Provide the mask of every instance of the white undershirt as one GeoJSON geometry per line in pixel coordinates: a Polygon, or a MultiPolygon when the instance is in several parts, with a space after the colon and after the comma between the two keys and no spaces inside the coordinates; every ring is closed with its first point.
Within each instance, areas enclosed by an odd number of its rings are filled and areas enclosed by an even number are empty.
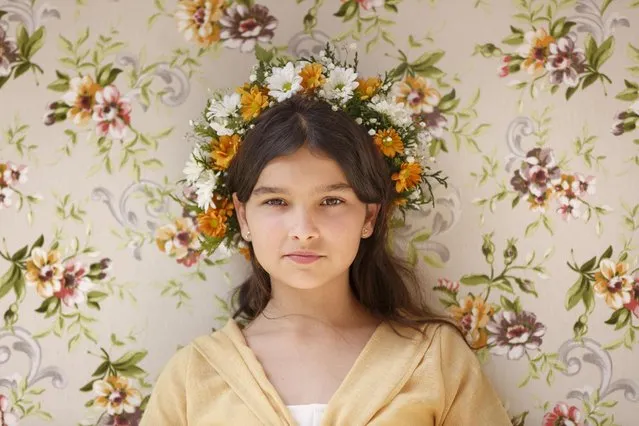
{"type": "Polygon", "coordinates": [[[328,404],[305,404],[303,405],[289,405],[287,406],[298,426],[320,426],[323,414],[328,404]]]}

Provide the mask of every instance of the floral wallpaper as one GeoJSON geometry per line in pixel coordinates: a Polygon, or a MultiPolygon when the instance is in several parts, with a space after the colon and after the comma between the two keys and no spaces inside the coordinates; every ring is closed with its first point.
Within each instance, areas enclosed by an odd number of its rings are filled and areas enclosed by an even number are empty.
{"type": "Polygon", "coordinates": [[[511,414],[513,425],[634,425],[639,407],[639,248],[639,193],[634,186],[639,178],[639,3],[635,0],[241,0],[153,0],[122,2],[115,0],[0,0],[0,381],[0,425],[137,425],[160,369],[179,347],[223,324],[229,314],[229,292],[248,271],[245,257],[224,252],[206,258],[200,245],[198,221],[176,201],[193,196],[193,189],[182,185],[184,165],[192,148],[190,134],[212,90],[238,86],[247,78],[256,57],[318,55],[328,41],[358,52],[363,75],[389,70],[401,80],[394,89],[430,132],[429,155],[448,178],[449,187],[436,190],[436,207],[410,215],[406,226],[392,228],[392,248],[417,267],[432,304],[458,321],[511,414]]]}

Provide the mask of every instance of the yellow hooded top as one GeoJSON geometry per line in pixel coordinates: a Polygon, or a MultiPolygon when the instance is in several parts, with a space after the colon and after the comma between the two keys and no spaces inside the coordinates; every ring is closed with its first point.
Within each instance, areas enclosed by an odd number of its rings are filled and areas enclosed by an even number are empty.
{"type": "MultiPolygon", "coordinates": [[[[362,425],[385,426],[484,426],[510,426],[511,422],[496,393],[481,369],[479,362],[460,336],[450,325],[425,325],[425,336],[413,329],[395,325],[395,329],[408,339],[397,335],[388,323],[383,322],[376,329],[335,394],[331,398],[323,415],[322,426],[358,426],[362,425]]],[[[200,337],[176,353],[165,366],[156,383],[139,426],[202,426],[225,425],[249,426],[258,425],[296,425],[291,414],[268,379],[261,365],[247,343],[238,324],[231,318],[223,328],[209,335],[200,337]]]]}

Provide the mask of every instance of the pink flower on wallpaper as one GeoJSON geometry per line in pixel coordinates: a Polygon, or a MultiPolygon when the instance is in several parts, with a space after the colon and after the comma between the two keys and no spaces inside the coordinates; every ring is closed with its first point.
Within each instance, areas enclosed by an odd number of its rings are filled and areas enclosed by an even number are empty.
{"type": "Polygon", "coordinates": [[[23,184],[27,182],[27,175],[28,167],[25,165],[18,165],[13,163],[9,161],[6,165],[6,168],[0,178],[9,186],[14,186],[19,183],[19,184],[23,184]]]}
{"type": "Polygon", "coordinates": [[[583,426],[583,423],[580,422],[581,414],[578,408],[574,406],[569,406],[565,403],[561,402],[556,404],[552,411],[545,414],[543,421],[542,426],[583,426]]]}
{"type": "Polygon", "coordinates": [[[449,280],[445,278],[439,278],[437,281],[437,286],[436,284],[435,288],[443,288],[447,289],[452,292],[457,293],[458,293],[460,285],[460,283],[449,280]]]}
{"type": "Polygon", "coordinates": [[[550,82],[553,84],[560,84],[564,83],[570,87],[576,87],[579,83],[579,75],[585,71],[585,62],[586,58],[583,49],[575,48],[575,40],[576,36],[570,35],[566,37],[563,37],[549,45],[549,51],[550,55],[546,64],[546,68],[550,73],[550,82]]]}
{"type": "Polygon", "coordinates": [[[590,176],[586,177],[578,172],[574,174],[575,179],[572,183],[571,188],[573,193],[578,197],[582,197],[586,195],[594,195],[596,191],[596,176],[590,176]]]}
{"type": "Polygon", "coordinates": [[[368,10],[376,8],[383,7],[384,5],[384,0],[356,0],[364,10],[368,10]]]}
{"type": "Polygon", "coordinates": [[[11,196],[15,193],[12,189],[8,187],[3,187],[5,188],[0,188],[0,210],[5,209],[3,208],[8,208],[12,205],[12,201],[11,196]]]}
{"type": "Polygon", "coordinates": [[[120,140],[124,138],[131,119],[130,115],[132,108],[130,102],[127,98],[121,97],[119,90],[114,85],[110,85],[95,94],[96,103],[93,109],[93,120],[98,122],[96,129],[98,136],[103,137],[107,135],[113,139],[120,140]]]}
{"type": "Polygon", "coordinates": [[[79,261],[70,261],[66,263],[63,273],[63,278],[61,282],[61,289],[53,295],[57,296],[67,307],[73,307],[86,301],[86,294],[94,285],[91,280],[87,277],[87,270],[79,261]]]}
{"type": "Polygon", "coordinates": [[[0,394],[0,416],[1,426],[18,426],[18,418],[14,412],[11,408],[9,398],[2,394],[0,394]]]}
{"type": "Polygon", "coordinates": [[[566,196],[562,196],[559,201],[560,201],[560,207],[556,210],[561,216],[564,220],[568,221],[579,218],[581,214],[580,208],[583,204],[579,199],[575,198],[570,199],[566,196]]]}

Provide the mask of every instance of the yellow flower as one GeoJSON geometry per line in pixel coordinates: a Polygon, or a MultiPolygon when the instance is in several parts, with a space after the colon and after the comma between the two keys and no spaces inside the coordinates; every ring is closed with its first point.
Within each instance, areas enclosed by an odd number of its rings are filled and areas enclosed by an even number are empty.
{"type": "Polygon", "coordinates": [[[198,234],[195,226],[190,218],[180,217],[174,223],[165,225],[158,229],[155,234],[156,244],[161,251],[166,253],[170,256],[180,259],[189,254],[189,249],[198,249],[198,234]]]}
{"type": "Polygon", "coordinates": [[[441,99],[441,95],[433,85],[431,81],[420,76],[416,77],[409,76],[403,81],[394,86],[394,91],[396,95],[396,102],[403,103],[411,109],[415,114],[426,113],[430,113],[434,111],[434,107],[438,105],[441,99]]]}
{"type": "Polygon", "coordinates": [[[243,255],[247,261],[251,261],[250,250],[248,247],[240,247],[239,249],[239,253],[243,255]]]}
{"type": "Polygon", "coordinates": [[[473,348],[479,348],[484,347],[487,343],[488,335],[486,327],[490,319],[494,314],[495,310],[494,306],[485,302],[481,296],[475,297],[471,295],[467,295],[459,306],[451,306],[448,311],[460,325],[466,334],[466,339],[473,348]]]}
{"type": "Polygon", "coordinates": [[[394,173],[391,177],[393,181],[396,181],[396,192],[401,193],[405,191],[413,188],[419,184],[421,177],[422,170],[420,164],[415,162],[416,163],[402,163],[401,169],[398,173],[394,173]]]}
{"type": "Polygon", "coordinates": [[[241,96],[241,113],[244,120],[247,121],[251,120],[257,117],[262,111],[268,107],[269,100],[268,99],[268,91],[265,89],[255,85],[251,86],[247,85],[236,90],[241,96]]]}
{"type": "Polygon", "coordinates": [[[95,94],[102,88],[89,76],[75,77],[70,80],[70,89],[63,97],[64,102],[71,107],[67,112],[67,118],[72,119],[75,125],[85,125],[90,121],[93,114],[93,109],[95,102],[95,94]]]}
{"type": "Polygon", "coordinates": [[[551,197],[553,193],[553,189],[549,188],[539,197],[535,196],[534,194],[530,194],[527,201],[528,201],[530,210],[534,212],[541,212],[541,213],[545,212],[551,197]]]}
{"type": "Polygon", "coordinates": [[[376,95],[378,91],[381,86],[381,79],[375,77],[365,78],[367,79],[360,78],[357,80],[359,84],[355,91],[359,95],[361,100],[366,100],[371,98],[376,95]]]}
{"type": "Polygon", "coordinates": [[[325,81],[325,78],[322,74],[322,65],[318,63],[312,63],[304,66],[299,75],[302,79],[301,85],[306,93],[312,92],[323,85],[325,81]]]}
{"type": "Polygon", "coordinates": [[[64,269],[60,261],[60,253],[56,250],[52,250],[48,252],[40,248],[35,248],[32,252],[30,257],[26,264],[26,273],[25,278],[27,284],[36,286],[38,294],[42,297],[47,298],[52,296],[61,290],[64,269]]]}
{"type": "Polygon", "coordinates": [[[595,280],[594,289],[598,296],[603,297],[608,306],[614,309],[618,309],[631,301],[634,281],[633,277],[628,274],[628,264],[622,262],[617,264],[609,259],[603,259],[599,266],[600,270],[595,273],[595,280]]]}
{"type": "Polygon", "coordinates": [[[220,39],[220,27],[218,22],[222,15],[224,2],[223,0],[182,0],[178,2],[178,9],[175,15],[178,21],[178,31],[182,33],[187,41],[195,40],[201,47],[207,47],[220,39]]]}
{"type": "Polygon", "coordinates": [[[215,167],[220,170],[225,170],[228,168],[231,161],[237,153],[240,141],[240,135],[235,134],[231,136],[222,135],[219,140],[213,139],[211,141],[211,157],[213,158],[215,167]]]}
{"type": "Polygon", "coordinates": [[[142,398],[141,393],[136,389],[130,387],[127,377],[121,376],[108,376],[106,379],[97,381],[93,383],[93,391],[98,395],[95,399],[95,404],[105,407],[109,415],[120,415],[126,413],[134,413],[137,407],[141,406],[142,398]]]}
{"type": "Polygon", "coordinates": [[[210,208],[204,213],[199,214],[197,218],[199,230],[205,235],[216,238],[222,238],[225,236],[227,229],[227,219],[233,215],[234,208],[231,201],[225,198],[216,195],[214,201],[215,206],[210,208]]]}
{"type": "Polygon", "coordinates": [[[525,36],[525,43],[520,47],[518,52],[520,56],[526,58],[522,64],[522,68],[526,69],[529,74],[534,74],[538,71],[542,71],[544,68],[549,55],[549,47],[555,40],[554,36],[549,35],[545,29],[540,28],[535,31],[527,32],[525,36]]]}
{"type": "Polygon", "coordinates": [[[404,149],[403,143],[398,133],[392,128],[388,128],[390,129],[379,130],[374,137],[374,142],[385,156],[393,158],[398,154],[402,153],[404,149]]]}

